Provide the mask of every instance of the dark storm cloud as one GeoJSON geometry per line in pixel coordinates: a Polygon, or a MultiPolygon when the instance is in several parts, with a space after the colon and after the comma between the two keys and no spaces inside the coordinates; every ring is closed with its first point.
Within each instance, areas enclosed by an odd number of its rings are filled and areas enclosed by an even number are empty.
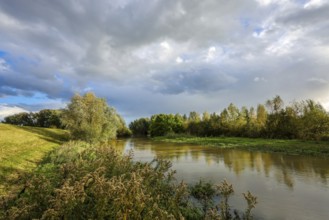
{"type": "Polygon", "coordinates": [[[166,94],[179,94],[184,92],[193,94],[196,93],[202,93],[215,92],[229,87],[238,80],[237,79],[217,69],[203,68],[205,69],[193,69],[187,72],[173,72],[154,76],[155,86],[153,89],[154,91],[159,92],[166,94]]]}
{"type": "Polygon", "coordinates": [[[329,26],[328,3],[322,0],[305,1],[285,0],[255,0],[235,1],[213,0],[123,0],[119,1],[33,0],[0,1],[0,97],[20,96],[33,97],[37,94],[42,94],[50,99],[67,101],[72,94],[92,90],[98,95],[104,97],[128,118],[161,112],[187,112],[191,110],[208,111],[216,111],[232,101],[242,105],[253,105],[277,94],[288,99],[313,98],[324,103],[329,102],[328,92],[329,46],[328,34],[329,26]]]}
{"type": "Polygon", "coordinates": [[[281,17],[278,17],[277,22],[288,24],[305,26],[306,25],[313,25],[315,24],[319,25],[319,23],[328,23],[327,17],[328,19],[329,3],[324,5],[320,7],[310,8],[301,8],[290,12],[286,15],[281,17]]]}

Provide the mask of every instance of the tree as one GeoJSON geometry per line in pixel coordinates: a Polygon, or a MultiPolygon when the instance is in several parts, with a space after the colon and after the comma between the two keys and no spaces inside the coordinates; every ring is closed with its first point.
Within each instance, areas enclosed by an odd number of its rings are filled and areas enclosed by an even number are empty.
{"type": "Polygon", "coordinates": [[[194,111],[193,111],[189,113],[189,117],[188,118],[189,122],[193,122],[191,121],[195,122],[199,122],[201,120],[200,115],[200,114],[194,111]]]}
{"type": "Polygon", "coordinates": [[[66,128],[70,131],[73,138],[90,142],[108,141],[109,140],[116,137],[116,131],[117,131],[119,122],[118,121],[117,114],[114,108],[108,106],[105,100],[97,97],[92,93],[86,93],[85,95],[81,96],[77,94],[72,97],[71,101],[68,105],[66,109],[63,110],[62,121],[66,128]]]}
{"type": "Polygon", "coordinates": [[[5,117],[4,119],[4,123],[16,125],[25,126],[35,126],[35,115],[31,112],[32,113],[22,112],[20,113],[19,113],[5,117]]]}
{"type": "Polygon", "coordinates": [[[256,134],[258,137],[263,135],[265,133],[267,118],[267,114],[268,116],[266,109],[264,105],[260,104],[257,106],[256,121],[256,134]]]}
{"type": "Polygon", "coordinates": [[[198,136],[202,135],[203,131],[202,133],[201,119],[200,114],[194,111],[190,112],[189,114],[187,127],[187,131],[189,134],[198,136]]]}
{"type": "Polygon", "coordinates": [[[153,136],[163,136],[172,133],[182,133],[184,130],[183,121],[182,117],[175,116],[172,114],[156,114],[158,115],[153,115],[151,118],[150,131],[150,135],[153,136]]]}
{"type": "Polygon", "coordinates": [[[301,119],[302,126],[301,133],[301,138],[306,139],[313,139],[318,140],[329,135],[329,116],[321,104],[315,102],[315,101],[311,100],[307,100],[307,101],[302,103],[303,107],[303,115],[301,119]]]}
{"type": "Polygon", "coordinates": [[[266,105],[270,111],[270,114],[268,115],[266,124],[267,136],[271,138],[282,137],[280,126],[281,121],[284,116],[283,101],[280,97],[280,96],[277,95],[277,96],[272,99],[273,100],[268,100],[266,101],[266,105]]]}
{"type": "Polygon", "coordinates": [[[266,106],[270,109],[271,113],[278,114],[281,109],[282,111],[282,109],[284,105],[284,103],[280,96],[276,95],[278,96],[275,97],[271,100],[267,100],[266,102],[266,106]]]}
{"type": "Polygon", "coordinates": [[[62,126],[60,118],[61,111],[59,110],[55,110],[46,109],[42,110],[37,113],[35,113],[36,122],[36,126],[41,127],[48,127],[46,128],[52,127],[61,128],[62,126]]]}
{"type": "Polygon", "coordinates": [[[225,107],[224,109],[220,114],[220,134],[224,134],[225,135],[229,134],[229,122],[230,124],[229,119],[229,114],[227,109],[225,107]]]}
{"type": "Polygon", "coordinates": [[[117,137],[127,137],[131,136],[132,133],[130,129],[127,127],[125,122],[123,118],[118,114],[116,114],[116,117],[118,122],[118,126],[116,134],[117,137]]]}
{"type": "Polygon", "coordinates": [[[140,118],[135,120],[129,124],[129,127],[133,134],[133,135],[138,136],[147,136],[149,132],[150,123],[150,119],[148,118],[140,118]]]}

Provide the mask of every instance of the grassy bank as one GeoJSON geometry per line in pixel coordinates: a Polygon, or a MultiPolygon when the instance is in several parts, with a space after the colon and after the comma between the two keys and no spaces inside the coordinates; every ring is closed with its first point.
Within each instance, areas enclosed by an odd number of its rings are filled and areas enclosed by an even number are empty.
{"type": "Polygon", "coordinates": [[[20,174],[29,173],[45,155],[47,153],[62,143],[67,140],[67,132],[63,130],[31,127],[24,127],[2,124],[0,122],[0,195],[7,193],[15,188],[15,183],[20,174]]]}
{"type": "Polygon", "coordinates": [[[197,137],[175,136],[172,137],[159,137],[153,138],[153,140],[160,141],[176,143],[184,143],[218,147],[227,148],[231,148],[254,151],[271,152],[278,152],[287,154],[292,155],[306,155],[328,157],[329,155],[329,141],[313,141],[291,140],[268,139],[254,138],[228,137],[197,137]]]}
{"type": "Polygon", "coordinates": [[[23,178],[23,186],[19,193],[12,197],[8,196],[0,199],[0,219],[229,219],[252,219],[251,211],[257,203],[257,198],[248,192],[240,196],[247,202],[247,210],[236,210],[233,215],[232,206],[227,202],[234,191],[232,185],[224,181],[216,185],[201,181],[193,186],[188,186],[182,182],[175,181],[174,171],[170,169],[171,162],[157,159],[147,163],[139,162],[133,162],[132,155],[123,156],[110,146],[104,145],[92,145],[82,142],[68,142],[50,152],[33,172],[23,178]],[[221,200],[214,200],[219,196],[221,200]]]}

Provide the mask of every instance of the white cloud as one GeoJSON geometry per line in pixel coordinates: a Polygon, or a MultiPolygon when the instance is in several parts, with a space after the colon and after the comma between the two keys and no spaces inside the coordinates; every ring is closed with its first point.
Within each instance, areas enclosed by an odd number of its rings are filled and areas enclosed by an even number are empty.
{"type": "Polygon", "coordinates": [[[306,9],[310,9],[319,7],[325,4],[325,3],[329,3],[325,0],[310,0],[310,1],[305,4],[304,3],[304,8],[306,9]]]}
{"type": "Polygon", "coordinates": [[[216,54],[216,47],[213,47],[213,46],[209,48],[207,54],[205,61],[208,62],[209,62],[215,58],[216,54]]]}
{"type": "Polygon", "coordinates": [[[259,76],[255,77],[253,81],[256,82],[267,82],[267,80],[263,77],[257,77],[259,76]]]}
{"type": "Polygon", "coordinates": [[[9,69],[9,67],[4,59],[0,58],[0,72],[4,71],[8,71],[9,69]]]}
{"type": "Polygon", "coordinates": [[[266,52],[267,54],[282,55],[292,52],[295,46],[297,46],[297,42],[303,34],[303,31],[299,29],[294,31],[289,31],[287,32],[275,42],[271,44],[266,48],[266,52]]]}
{"type": "Polygon", "coordinates": [[[173,53],[173,49],[171,45],[166,41],[164,41],[160,43],[160,45],[162,49],[159,55],[159,60],[163,62],[166,61],[167,61],[171,58],[172,58],[173,53]]]}
{"type": "Polygon", "coordinates": [[[328,81],[322,78],[319,78],[313,77],[306,80],[309,82],[310,82],[318,84],[328,84],[328,81]]]}
{"type": "Polygon", "coordinates": [[[288,0],[254,0],[257,2],[262,6],[267,6],[273,4],[286,4],[290,1],[288,0]]]}
{"type": "Polygon", "coordinates": [[[28,111],[22,108],[15,106],[11,106],[3,104],[0,104],[0,121],[4,119],[7,116],[22,112],[28,112],[28,111]]]}
{"type": "Polygon", "coordinates": [[[181,63],[185,61],[181,58],[181,57],[177,57],[176,59],[176,63],[181,63]]]}

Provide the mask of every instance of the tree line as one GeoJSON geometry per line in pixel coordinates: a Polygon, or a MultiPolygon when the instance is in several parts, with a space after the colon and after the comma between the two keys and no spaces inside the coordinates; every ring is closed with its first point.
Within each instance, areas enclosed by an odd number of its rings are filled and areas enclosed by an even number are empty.
{"type": "Polygon", "coordinates": [[[60,117],[63,111],[64,110],[62,110],[43,109],[38,112],[23,112],[11,115],[4,118],[3,123],[11,124],[15,125],[26,126],[43,127],[50,128],[63,128],[64,126],[61,121],[60,117]]]}
{"type": "Polygon", "coordinates": [[[172,134],[183,134],[206,137],[209,136],[224,136],[247,137],[258,138],[256,137],[269,138],[298,139],[315,140],[325,140],[329,139],[329,115],[321,104],[311,100],[296,102],[286,106],[280,96],[277,96],[272,99],[267,100],[265,104],[260,104],[255,108],[253,107],[249,108],[245,107],[239,108],[232,103],[218,114],[205,112],[202,115],[194,111],[189,113],[189,115],[173,114],[159,114],[153,115],[149,118],[141,118],[134,121],[129,124],[129,128],[135,136],[162,136],[172,134]]]}
{"type": "Polygon", "coordinates": [[[110,140],[116,137],[130,136],[131,134],[125,123],[124,119],[118,114],[114,108],[108,105],[105,99],[99,98],[92,93],[87,93],[82,96],[77,94],[72,97],[70,102],[65,109],[55,110],[46,109],[33,113],[34,112],[26,113],[28,112],[19,113],[5,117],[2,123],[4,123],[22,126],[31,126],[51,128],[61,128],[69,130],[71,135],[71,138],[77,140],[81,140],[89,142],[101,142],[110,140]]]}
{"type": "Polygon", "coordinates": [[[91,142],[109,140],[116,137],[130,136],[132,134],[135,136],[161,136],[173,134],[180,134],[204,137],[213,136],[220,136],[276,138],[293,139],[318,140],[329,140],[329,115],[321,104],[311,100],[296,102],[286,106],[280,96],[277,96],[256,107],[249,108],[245,107],[239,108],[232,103],[219,113],[212,113],[204,112],[203,114],[193,111],[187,115],[175,114],[159,114],[153,115],[149,118],[140,118],[130,123],[128,129],[123,119],[114,108],[108,105],[105,99],[99,98],[92,93],[87,93],[82,96],[78,95],[73,96],[71,101],[65,109],[57,110],[46,109],[33,113],[20,113],[5,117],[3,123],[25,126],[52,127],[68,129],[73,139],[78,139],[91,142]]]}

